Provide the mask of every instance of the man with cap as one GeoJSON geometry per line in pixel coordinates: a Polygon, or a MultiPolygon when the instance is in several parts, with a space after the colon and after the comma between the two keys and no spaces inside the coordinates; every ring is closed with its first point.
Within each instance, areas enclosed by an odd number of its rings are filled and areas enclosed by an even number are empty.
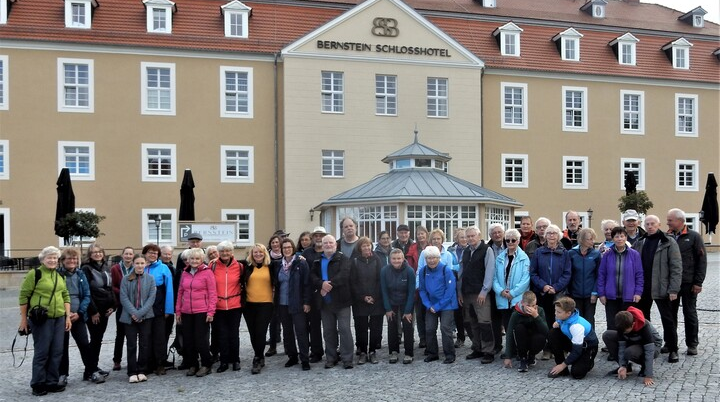
{"type": "Polygon", "coordinates": [[[410,237],[410,230],[408,225],[404,224],[397,225],[396,231],[397,239],[393,241],[391,248],[397,248],[403,251],[404,255],[406,255],[411,244],[413,244],[413,241],[410,237]]]}
{"type": "MultiPolygon", "coordinates": [[[[179,254],[175,266],[175,270],[173,279],[174,295],[177,295],[177,293],[181,277],[183,271],[186,267],[186,263],[182,258],[182,254],[179,254]]],[[[202,242],[203,238],[202,235],[196,232],[188,234],[187,241],[189,249],[196,248],[202,248],[202,242]]],[[[185,370],[189,368],[185,365],[184,361],[176,368],[179,370],[185,370]]],[[[176,337],[181,333],[180,324],[176,324],[176,337]]]]}
{"type": "MultiPolygon", "coordinates": [[[[322,361],[324,352],[323,351],[322,326],[320,309],[312,307],[306,315],[308,326],[308,334],[310,338],[310,362],[314,363],[322,361]]],[[[314,228],[311,235],[313,243],[313,247],[309,247],[303,251],[302,256],[306,261],[308,266],[312,266],[315,260],[319,260],[323,252],[322,245],[322,238],[327,235],[325,228],[320,226],[314,228]]]]}
{"type": "Polygon", "coordinates": [[[627,240],[630,244],[634,246],[637,241],[646,234],[645,230],[640,227],[640,223],[639,215],[637,211],[633,209],[628,209],[623,213],[622,218],[622,223],[625,228],[627,232],[627,240]]]}

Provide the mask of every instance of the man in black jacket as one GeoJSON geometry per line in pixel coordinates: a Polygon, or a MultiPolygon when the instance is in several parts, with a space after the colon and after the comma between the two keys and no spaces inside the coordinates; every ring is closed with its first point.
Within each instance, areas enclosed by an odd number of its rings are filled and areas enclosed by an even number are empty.
{"type": "MultiPolygon", "coordinates": [[[[314,305],[306,316],[308,328],[308,333],[310,337],[310,355],[309,359],[310,363],[316,363],[322,360],[323,354],[323,345],[320,309],[314,305]]],[[[322,243],[322,238],[328,234],[323,226],[314,227],[312,234],[313,247],[309,247],[304,250],[302,254],[308,265],[311,269],[315,260],[319,260],[323,254],[322,243]]],[[[313,290],[313,295],[320,293],[313,288],[313,290]]]]}

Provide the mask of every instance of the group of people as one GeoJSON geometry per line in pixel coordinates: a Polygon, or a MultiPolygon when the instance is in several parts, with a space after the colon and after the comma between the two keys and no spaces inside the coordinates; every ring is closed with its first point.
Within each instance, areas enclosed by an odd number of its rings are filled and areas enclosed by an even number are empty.
{"type": "Polygon", "coordinates": [[[698,323],[695,305],[705,277],[706,257],[701,235],[687,228],[683,211],[674,208],[667,213],[668,232],[661,231],[658,216],[646,215],[642,230],[635,210],[624,212],[622,225],[610,220],[601,221],[604,239],[596,249],[596,235],[592,228],[581,228],[578,213],[568,211],[564,231],[545,218],[522,217],[520,231],[492,223],[486,241],[477,227],[455,229],[452,247],[445,247],[446,234],[440,229],[414,228],[414,241],[406,224],[398,225],[394,241],[388,232],[381,232],[376,242],[358,235],[358,224],[351,216],[341,220],[338,240],[322,227],[301,234],[296,245],[281,229],[264,245],[259,243],[251,247],[245,260],[235,259],[233,242],[225,241],[203,250],[202,236],[194,232],[174,265],[172,247],[148,244],[137,254],[131,246],[123,249],[120,262],[111,265],[101,245],[91,245],[82,266],[77,249],[46,247],[40,254],[41,267],[27,273],[20,290],[21,332],[32,333],[35,347],[31,385],[34,396],[63,391],[67,383],[69,335],[76,341],[84,367],[83,379],[101,384],[110,373],[99,367],[100,346],[109,318],[115,313],[117,324],[112,370],[120,370],[124,343],[127,347],[127,373],[130,383],[145,382],[149,373],[162,375],[174,364],[167,362],[169,338],[175,323],[175,347],[184,359],[177,369],[185,369],[188,376],[206,376],[218,361],[217,373],[240,370],[239,325],[244,316],[253,352],[251,374],[259,374],[282,338],[288,368],[299,364],[303,371],[324,360],[324,368],[379,362],[384,319],[387,323],[389,364],[400,362],[400,343],[404,344],[402,364],[414,362],[415,324],[425,363],[441,359],[436,328],[440,327],[443,364],[455,363],[455,349],[471,340],[471,351],[465,356],[489,365],[500,352],[503,365],[527,373],[541,351],[543,360],[554,358],[555,364],[547,375],[583,378],[593,367],[599,345],[594,319],[598,299],[605,308],[608,328],[602,337],[610,359],[619,362],[612,374],[624,379],[632,370],[631,360],[639,364],[646,385],[653,384],[652,360],[665,351],[671,363],[678,361],[677,313],[682,299],[688,356],[698,354],[698,323]],[[650,322],[650,309],[654,301],[660,313],[665,343],[650,322]]]}

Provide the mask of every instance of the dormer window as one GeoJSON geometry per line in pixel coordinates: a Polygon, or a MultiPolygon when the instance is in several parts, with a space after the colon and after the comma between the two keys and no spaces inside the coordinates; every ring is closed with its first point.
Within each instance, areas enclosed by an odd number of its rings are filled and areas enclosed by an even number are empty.
{"type": "Polygon", "coordinates": [[[7,24],[8,10],[8,1],[6,0],[0,0],[0,25],[2,25],[7,24]]]}
{"type": "Polygon", "coordinates": [[[224,18],[224,28],[225,36],[228,37],[247,38],[249,34],[248,22],[252,9],[241,2],[236,0],[234,0],[220,7],[224,18]]]}
{"type": "MultiPolygon", "coordinates": [[[[91,29],[91,22],[92,8],[99,6],[96,0],[65,0],[65,28],[72,28],[91,29]]],[[[3,0],[0,0],[3,4],[7,2],[3,0]]]]}
{"type": "Polygon", "coordinates": [[[584,36],[573,28],[569,28],[555,36],[552,40],[555,42],[561,55],[562,60],[576,61],[580,61],[580,39],[584,36]]]}
{"type": "Polygon", "coordinates": [[[482,0],[482,6],[486,8],[495,8],[496,6],[496,0],[482,0]]]}
{"type": "Polygon", "coordinates": [[[520,57],[520,35],[523,30],[512,22],[510,22],[496,29],[493,33],[500,46],[501,55],[506,56],[513,56],[520,57]]]}
{"type": "Polygon", "coordinates": [[[662,47],[662,49],[666,54],[668,58],[673,64],[673,68],[680,69],[689,69],[690,65],[690,48],[694,45],[682,37],[670,43],[669,43],[662,47]]]}
{"type": "Polygon", "coordinates": [[[593,0],[585,3],[580,9],[580,10],[585,12],[589,14],[594,18],[601,18],[599,19],[605,18],[605,8],[608,3],[606,0],[593,0]]]}
{"type": "Polygon", "coordinates": [[[177,10],[174,2],[167,0],[144,0],[143,2],[146,7],[146,18],[147,32],[160,33],[172,33],[172,14],[177,10]]]}
{"type": "Polygon", "coordinates": [[[616,54],[618,58],[619,64],[632,66],[636,65],[636,44],[640,41],[629,32],[609,42],[609,45],[613,47],[613,50],[616,54]]]}
{"type": "Polygon", "coordinates": [[[691,25],[696,28],[704,28],[704,16],[708,12],[701,7],[697,7],[686,14],[684,14],[677,19],[691,25]]]}

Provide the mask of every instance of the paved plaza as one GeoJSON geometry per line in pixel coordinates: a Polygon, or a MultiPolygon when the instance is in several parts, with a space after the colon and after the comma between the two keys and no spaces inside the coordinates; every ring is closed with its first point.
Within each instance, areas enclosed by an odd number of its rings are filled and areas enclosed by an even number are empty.
{"type": "MultiPolygon", "coordinates": [[[[605,374],[615,366],[615,362],[607,362],[607,353],[599,353],[595,367],[584,381],[566,378],[550,379],[545,376],[553,364],[549,361],[541,361],[526,374],[503,368],[499,359],[492,364],[482,366],[478,360],[465,360],[469,351],[469,341],[457,351],[457,363],[446,365],[439,362],[423,363],[422,349],[415,349],[416,359],[411,365],[389,364],[385,338],[378,365],[365,364],[348,371],[342,368],[324,369],[322,363],[312,364],[312,371],[304,372],[298,367],[284,368],[285,358],[280,345],[278,355],[266,359],[266,366],[260,375],[250,375],[251,350],[244,319],[241,325],[241,370],[237,372],[214,373],[204,378],[186,377],[184,372],[170,371],[164,376],[149,375],[146,383],[129,384],[124,371],[112,372],[106,383],[98,385],[83,381],[79,355],[71,339],[71,372],[67,391],[38,398],[31,395],[29,386],[32,358],[32,339],[29,344],[25,363],[19,368],[14,368],[10,347],[18,323],[17,290],[0,290],[0,370],[2,381],[0,388],[0,401],[36,400],[109,401],[173,401],[216,401],[220,400],[261,401],[310,400],[319,401],[432,401],[693,401],[720,401],[720,344],[717,337],[720,331],[720,253],[709,254],[708,274],[698,302],[700,325],[700,352],[698,356],[685,356],[684,332],[682,310],[679,317],[680,363],[667,363],[667,355],[662,355],[655,361],[656,385],[645,388],[635,372],[624,382],[605,374]]],[[[108,370],[112,365],[112,344],[115,332],[114,320],[111,320],[105,337],[100,366],[108,370]]],[[[599,337],[606,325],[604,308],[599,305],[595,318],[599,337]]],[[[16,345],[15,355],[18,362],[22,355],[23,337],[20,348],[16,345]]],[[[661,327],[657,309],[653,308],[653,322],[661,327]]]]}

